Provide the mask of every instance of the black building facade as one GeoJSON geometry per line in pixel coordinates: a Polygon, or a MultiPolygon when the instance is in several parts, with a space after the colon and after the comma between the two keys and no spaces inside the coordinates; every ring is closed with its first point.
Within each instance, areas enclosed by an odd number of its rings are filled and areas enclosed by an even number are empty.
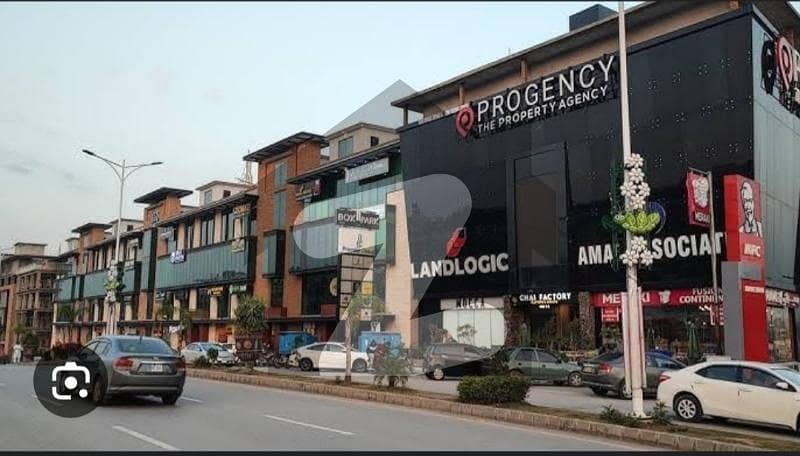
{"type": "MultiPolygon", "coordinates": [[[[621,292],[625,287],[623,268],[613,268],[615,249],[602,218],[610,212],[609,195],[614,165],[622,159],[617,55],[597,55],[590,71],[575,73],[583,90],[606,88],[603,93],[580,104],[571,92],[575,107],[536,114],[533,120],[512,121],[489,131],[480,119],[457,126],[459,113],[411,125],[401,130],[404,180],[420,184],[405,187],[415,297],[420,301],[419,316],[441,312],[439,301],[450,298],[503,296],[510,300],[535,301],[540,294],[570,306],[571,319],[577,316],[578,295],[621,292]],[[433,175],[452,175],[464,184],[471,207],[457,191],[439,192],[433,175]],[[455,230],[463,226],[463,245],[454,257],[447,249],[455,230]],[[480,262],[483,255],[486,267],[465,268],[467,261],[480,262]],[[458,262],[449,274],[438,262],[458,262]]],[[[796,293],[799,285],[798,208],[800,197],[800,123],[796,113],[782,104],[781,87],[765,91],[761,57],[764,42],[777,38],[777,32],[754,7],[748,6],[628,48],[632,151],[644,156],[651,201],[665,218],[650,240],[656,263],[639,274],[643,290],[703,289],[711,286],[710,248],[712,240],[707,230],[688,225],[685,179],[689,167],[713,172],[718,258],[725,259],[722,175],[738,174],[759,180],[763,184],[768,271],[767,286],[796,293]]],[[[550,81],[566,81],[572,69],[532,80],[540,91],[550,81]]],[[[472,101],[472,113],[493,113],[493,95],[487,105],[472,101]]],[[[553,85],[551,94],[556,102],[565,97],[562,88],[553,85]]],[[[799,323],[787,308],[793,335],[799,323]]],[[[513,86],[496,95],[509,98],[513,86]]],[[[687,314],[675,311],[676,325],[687,314]]]]}

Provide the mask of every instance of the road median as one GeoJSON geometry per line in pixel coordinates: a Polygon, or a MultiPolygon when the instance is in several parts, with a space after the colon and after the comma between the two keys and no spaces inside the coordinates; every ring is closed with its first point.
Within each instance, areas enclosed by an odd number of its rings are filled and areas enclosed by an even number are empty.
{"type": "Polygon", "coordinates": [[[800,446],[787,441],[734,433],[681,428],[677,427],[672,431],[630,427],[602,422],[589,416],[582,416],[562,410],[558,413],[544,413],[531,406],[507,407],[470,404],[459,402],[450,396],[420,392],[408,389],[398,389],[390,390],[365,384],[344,385],[334,380],[303,378],[275,375],[254,371],[248,373],[227,371],[219,369],[202,369],[190,368],[186,370],[190,377],[287,390],[381,403],[406,407],[500,421],[510,423],[577,433],[606,438],[685,451],[721,451],[728,452],[770,450],[798,451],[800,446]],[[705,438],[706,433],[716,438],[705,438]]]}

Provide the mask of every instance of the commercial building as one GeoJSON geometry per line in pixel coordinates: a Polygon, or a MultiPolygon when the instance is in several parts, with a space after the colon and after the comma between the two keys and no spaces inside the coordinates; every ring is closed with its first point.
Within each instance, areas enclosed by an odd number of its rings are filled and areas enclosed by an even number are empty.
{"type": "Polygon", "coordinates": [[[3,254],[0,260],[0,340],[0,355],[9,353],[11,347],[17,342],[24,343],[28,349],[47,349],[50,345],[54,309],[55,279],[62,269],[56,257],[45,254],[46,244],[18,242],[13,245],[13,254],[3,254]],[[14,331],[17,324],[26,329],[28,334],[27,341],[22,340],[23,336],[14,331]]]}
{"type": "MultiPolygon", "coordinates": [[[[616,15],[596,8],[588,24],[573,20],[570,32],[506,57],[394,102],[395,106],[424,115],[422,120],[400,128],[403,179],[421,182],[405,188],[416,322],[421,343],[430,341],[436,327],[485,346],[519,342],[521,330],[540,335],[554,325],[563,337],[573,321],[583,321],[593,343],[599,343],[601,327],[616,325],[625,269],[615,267],[615,245],[602,220],[610,215],[609,194],[615,162],[621,159],[617,24],[616,15]],[[455,180],[432,179],[441,174],[455,176],[455,180]]],[[[641,273],[647,346],[685,353],[691,331],[698,337],[704,351],[719,351],[725,318],[716,318],[711,290],[711,243],[716,241],[719,260],[732,258],[724,242],[726,208],[722,176],[737,174],[761,182],[767,289],[774,296],[768,309],[773,360],[797,359],[799,317],[794,307],[800,280],[800,251],[798,247],[798,211],[800,207],[800,142],[795,73],[777,77],[773,49],[782,38],[791,45],[784,51],[794,59],[800,18],[786,2],[713,1],[709,2],[647,2],[630,9],[627,14],[632,150],[645,158],[654,210],[663,211],[662,223],[650,241],[656,264],[641,273]],[[707,230],[689,224],[685,179],[690,168],[713,172],[717,238],[712,241],[707,230]]]]}

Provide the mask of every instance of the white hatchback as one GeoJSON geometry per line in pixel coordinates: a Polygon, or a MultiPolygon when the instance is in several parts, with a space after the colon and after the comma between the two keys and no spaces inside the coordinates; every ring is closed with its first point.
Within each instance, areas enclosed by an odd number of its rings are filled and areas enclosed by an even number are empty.
{"type": "MultiPolygon", "coordinates": [[[[325,343],[316,343],[297,348],[296,350],[299,367],[304,371],[309,371],[315,369],[319,369],[344,370],[346,365],[346,352],[345,345],[340,343],[329,342],[325,343]]],[[[354,372],[365,372],[368,367],[368,354],[354,350],[351,353],[351,367],[354,372]]]]}
{"type": "Polygon", "coordinates": [[[762,363],[730,360],[700,363],[677,371],[666,372],[660,376],[658,390],[658,400],[673,409],[678,418],[687,421],[699,421],[704,415],[781,426],[800,432],[800,372],[787,367],[762,363]]]}

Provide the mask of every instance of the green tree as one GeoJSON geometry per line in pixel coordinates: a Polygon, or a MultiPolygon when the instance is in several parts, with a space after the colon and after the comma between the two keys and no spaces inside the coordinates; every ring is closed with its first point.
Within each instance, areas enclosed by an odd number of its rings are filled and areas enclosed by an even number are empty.
{"type": "MultiPolygon", "coordinates": [[[[251,296],[243,296],[240,300],[234,314],[233,324],[235,329],[237,338],[248,338],[253,339],[253,349],[257,341],[256,336],[262,334],[266,327],[266,305],[261,299],[251,296]]],[[[245,361],[248,367],[252,368],[255,360],[255,351],[246,351],[242,350],[237,353],[242,360],[245,361]]]]}
{"type": "Polygon", "coordinates": [[[370,308],[372,313],[380,313],[385,311],[385,303],[380,297],[372,295],[357,293],[351,299],[345,311],[344,320],[345,318],[345,341],[346,351],[345,382],[350,383],[352,380],[352,348],[353,328],[357,328],[360,324],[361,320],[361,310],[370,308]]]}
{"type": "Polygon", "coordinates": [[[70,304],[62,304],[58,310],[58,321],[68,322],[67,328],[67,332],[68,342],[71,342],[72,330],[73,323],[77,315],[77,310],[70,304]]]}

